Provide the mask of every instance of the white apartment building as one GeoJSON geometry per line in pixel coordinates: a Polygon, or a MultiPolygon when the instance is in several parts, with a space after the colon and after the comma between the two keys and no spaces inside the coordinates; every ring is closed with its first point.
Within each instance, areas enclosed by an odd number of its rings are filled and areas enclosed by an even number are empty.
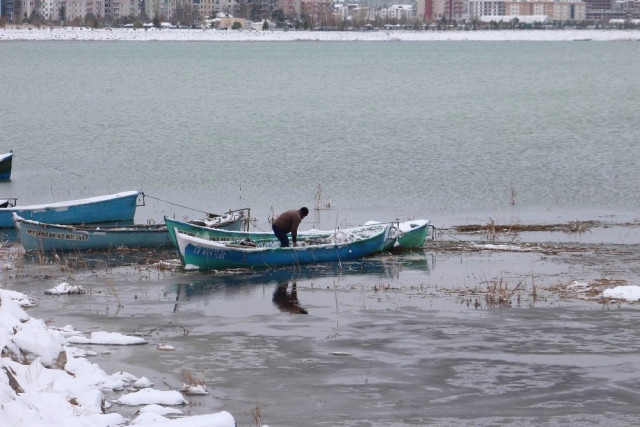
{"type": "Polygon", "coordinates": [[[390,7],[384,8],[379,11],[378,16],[383,19],[395,19],[399,21],[405,20],[412,19],[416,17],[416,12],[412,5],[391,5],[390,7]]]}

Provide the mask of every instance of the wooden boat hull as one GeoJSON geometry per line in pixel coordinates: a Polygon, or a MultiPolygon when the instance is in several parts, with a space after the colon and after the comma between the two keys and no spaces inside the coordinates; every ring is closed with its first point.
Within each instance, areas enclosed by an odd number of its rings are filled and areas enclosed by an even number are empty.
{"type": "Polygon", "coordinates": [[[14,228],[12,214],[14,213],[25,219],[54,224],[80,224],[103,223],[121,221],[133,221],[137,205],[138,196],[144,194],[137,191],[131,191],[90,198],[54,203],[26,206],[19,206],[4,208],[0,208],[0,228],[14,228]]]}
{"type": "Polygon", "coordinates": [[[231,268],[258,268],[319,263],[327,263],[354,260],[379,252],[389,234],[389,227],[385,227],[382,231],[367,238],[350,242],[280,248],[243,246],[231,243],[212,241],[189,235],[176,231],[177,244],[184,267],[188,269],[213,270],[231,268]]]}
{"type": "Polygon", "coordinates": [[[14,222],[18,238],[26,251],[41,251],[45,252],[62,251],[107,250],[122,248],[145,248],[171,246],[171,241],[165,224],[149,225],[109,226],[85,226],[52,224],[29,220],[13,215],[14,222]]]}
{"type": "Polygon", "coordinates": [[[241,235],[246,232],[240,231],[245,228],[245,226],[248,219],[242,210],[235,211],[227,216],[227,220],[207,226],[194,223],[176,220],[165,217],[164,220],[167,226],[171,241],[177,248],[177,241],[175,231],[177,229],[186,234],[206,238],[208,231],[219,230],[226,233],[230,233],[231,236],[241,235]]]}
{"type": "Polygon", "coordinates": [[[12,167],[12,162],[13,152],[0,155],[0,180],[10,180],[12,167]]]}
{"type": "MultiPolygon", "coordinates": [[[[272,232],[255,232],[233,231],[203,227],[171,219],[165,217],[165,221],[172,236],[172,241],[177,245],[175,234],[176,229],[183,233],[213,241],[237,241],[246,240],[254,242],[261,246],[265,246],[280,247],[279,241],[272,232]]],[[[381,250],[391,250],[395,248],[410,249],[423,247],[424,243],[428,234],[430,221],[426,220],[415,220],[401,223],[392,223],[392,228],[389,237],[381,250]]],[[[327,238],[339,232],[348,233],[358,233],[367,232],[374,227],[385,227],[387,223],[372,222],[363,226],[335,230],[311,230],[298,232],[298,240],[303,242],[309,239],[327,238]]]]}

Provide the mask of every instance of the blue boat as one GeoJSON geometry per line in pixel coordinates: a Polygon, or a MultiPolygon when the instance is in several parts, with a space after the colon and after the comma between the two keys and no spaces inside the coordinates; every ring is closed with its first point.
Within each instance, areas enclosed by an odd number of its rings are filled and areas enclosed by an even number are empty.
{"type": "Polygon", "coordinates": [[[346,240],[328,239],[325,243],[311,244],[300,244],[295,247],[262,247],[252,246],[242,242],[216,242],[189,235],[176,230],[177,245],[181,260],[186,269],[213,270],[231,268],[256,268],[317,263],[326,263],[346,261],[358,259],[380,251],[384,245],[391,228],[387,226],[367,237],[346,240]]]}
{"type": "Polygon", "coordinates": [[[11,173],[12,167],[12,163],[13,151],[5,154],[0,154],[0,181],[10,180],[11,173]]]}
{"type": "Polygon", "coordinates": [[[71,225],[53,224],[23,219],[14,213],[13,217],[17,236],[26,252],[39,251],[43,252],[68,251],[105,250],[151,248],[159,248],[172,246],[165,224],[141,225],[102,225],[98,226],[84,225],[71,225]]]}
{"type": "Polygon", "coordinates": [[[130,191],[113,194],[69,201],[25,206],[13,206],[0,208],[0,228],[14,228],[13,213],[25,219],[48,223],[61,224],[82,224],[103,223],[121,221],[133,222],[137,206],[144,206],[144,193],[136,191],[130,191]],[[141,196],[141,204],[138,205],[138,196],[141,196]]]}
{"type": "MultiPolygon", "coordinates": [[[[361,234],[367,235],[390,224],[391,228],[387,241],[382,249],[386,251],[397,249],[409,249],[422,248],[427,237],[430,225],[430,220],[414,220],[405,222],[392,222],[384,223],[372,221],[361,226],[331,230],[314,230],[298,231],[297,239],[302,242],[310,240],[324,239],[338,235],[361,234]]],[[[259,246],[280,247],[279,241],[272,232],[258,231],[243,231],[227,229],[204,227],[165,217],[165,221],[173,242],[177,245],[175,230],[190,235],[213,241],[238,241],[242,240],[254,242],[259,246]]]]}

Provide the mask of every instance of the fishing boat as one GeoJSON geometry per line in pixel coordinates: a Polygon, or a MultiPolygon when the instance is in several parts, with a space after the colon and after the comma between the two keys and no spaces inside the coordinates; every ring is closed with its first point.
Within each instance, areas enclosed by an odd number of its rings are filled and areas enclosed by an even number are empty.
{"type": "Polygon", "coordinates": [[[430,221],[422,219],[421,220],[417,220],[395,223],[392,226],[390,237],[385,245],[385,250],[400,249],[419,249],[423,247],[429,232],[430,226],[430,221]]]}
{"type": "Polygon", "coordinates": [[[12,167],[12,161],[13,153],[11,150],[9,153],[1,154],[0,157],[0,180],[10,180],[11,173],[12,167]]]}
{"type": "Polygon", "coordinates": [[[204,220],[198,220],[182,221],[165,217],[164,218],[172,242],[177,246],[177,241],[174,230],[178,229],[184,233],[198,236],[206,238],[208,231],[219,230],[225,233],[230,233],[231,236],[241,236],[239,237],[234,237],[234,240],[241,239],[247,231],[250,223],[250,209],[245,208],[229,211],[225,214],[219,215],[208,214],[204,220]]]}
{"type": "Polygon", "coordinates": [[[192,220],[187,223],[196,226],[204,227],[210,229],[220,229],[234,231],[239,231],[248,230],[250,219],[250,208],[240,208],[242,209],[231,210],[223,214],[207,213],[206,214],[204,219],[192,220]]]}
{"type": "Polygon", "coordinates": [[[377,232],[361,238],[355,235],[342,239],[332,238],[316,242],[299,242],[297,247],[262,247],[243,241],[233,241],[223,242],[204,239],[186,234],[176,230],[177,245],[181,260],[185,269],[213,270],[231,268],[256,268],[347,261],[361,258],[380,251],[389,235],[390,226],[380,227],[377,232]]]}
{"type": "Polygon", "coordinates": [[[133,221],[137,206],[144,206],[144,193],[136,191],[129,191],[114,194],[62,202],[24,206],[15,205],[0,208],[0,228],[14,228],[12,215],[15,213],[22,218],[37,221],[56,224],[80,224],[103,223],[121,221],[133,221]],[[137,204],[139,195],[141,199],[141,205],[137,204]]]}
{"type": "Polygon", "coordinates": [[[141,225],[102,225],[98,226],[84,225],[72,225],[54,224],[24,219],[14,213],[13,216],[17,237],[26,251],[40,251],[44,252],[63,251],[105,250],[120,249],[154,248],[172,245],[165,224],[141,225]]]}
{"type": "MultiPolygon", "coordinates": [[[[391,229],[387,241],[381,250],[391,250],[395,248],[412,249],[422,247],[428,235],[430,224],[430,220],[412,220],[414,221],[385,223],[370,221],[361,226],[332,230],[319,230],[315,229],[303,231],[298,231],[297,240],[303,242],[307,239],[329,238],[337,233],[368,233],[372,230],[390,225],[391,229]]],[[[213,241],[236,241],[241,240],[254,242],[260,246],[280,247],[279,241],[272,232],[256,231],[238,231],[206,228],[194,224],[176,220],[164,217],[173,242],[177,245],[177,241],[174,230],[190,235],[213,241]]]]}

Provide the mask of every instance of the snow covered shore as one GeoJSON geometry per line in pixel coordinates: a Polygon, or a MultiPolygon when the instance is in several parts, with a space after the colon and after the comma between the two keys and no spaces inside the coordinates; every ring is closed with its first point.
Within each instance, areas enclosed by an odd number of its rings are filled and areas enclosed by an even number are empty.
{"type": "Polygon", "coordinates": [[[9,426],[90,427],[120,426],[128,424],[181,427],[179,426],[235,427],[234,417],[226,411],[206,415],[184,416],[179,408],[188,402],[179,390],[155,390],[152,383],[144,377],[138,378],[126,372],[119,372],[109,375],[87,359],[93,353],[69,344],[100,344],[125,345],[146,344],[145,339],[113,333],[94,332],[87,335],[68,326],[60,328],[49,326],[42,320],[31,317],[20,307],[34,305],[25,295],[14,291],[0,289],[0,346],[2,357],[0,361],[0,424],[9,426]],[[136,419],[129,420],[119,413],[110,410],[112,402],[123,405],[140,407],[136,419]]]}
{"type": "Polygon", "coordinates": [[[214,30],[158,29],[154,28],[144,29],[119,28],[113,29],[94,29],[79,27],[56,28],[43,27],[39,28],[0,29],[0,41],[9,40],[21,40],[25,41],[48,40],[113,41],[271,41],[575,41],[640,41],[640,30],[523,30],[475,31],[371,31],[310,31],[214,30]]]}

